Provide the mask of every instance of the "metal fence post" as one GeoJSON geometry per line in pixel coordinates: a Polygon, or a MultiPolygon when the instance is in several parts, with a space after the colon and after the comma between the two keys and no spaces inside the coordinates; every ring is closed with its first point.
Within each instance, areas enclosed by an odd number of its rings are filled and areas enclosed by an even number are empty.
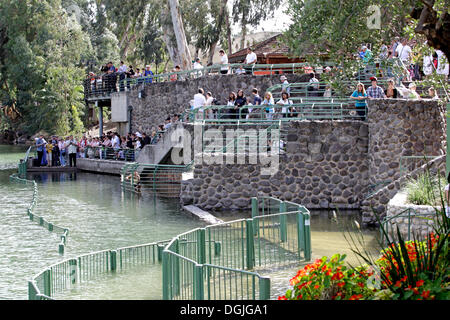
{"type": "Polygon", "coordinates": [[[253,269],[255,261],[254,242],[253,220],[254,219],[247,219],[246,222],[246,248],[247,246],[246,255],[247,269],[253,269]]]}
{"type": "Polygon", "coordinates": [[[196,300],[204,300],[204,293],[203,272],[203,265],[195,264],[194,267],[194,297],[192,297],[196,300]]]}
{"type": "Polygon", "coordinates": [[[33,284],[33,281],[29,280],[31,281],[28,281],[28,300],[37,300],[36,296],[37,294],[37,293],[33,284]]]}
{"type": "Polygon", "coordinates": [[[299,258],[301,255],[301,251],[303,251],[305,256],[306,256],[305,240],[304,231],[305,233],[304,222],[304,218],[303,213],[298,212],[297,215],[296,220],[297,218],[297,236],[298,246],[298,250],[299,258]]]}
{"type": "MultiPolygon", "coordinates": [[[[171,272],[170,261],[169,253],[165,251],[162,251],[162,282],[163,300],[171,300],[170,289],[170,276],[171,272]]],[[[159,249],[158,252],[159,254],[159,249]]]]}
{"type": "MultiPolygon", "coordinates": [[[[287,240],[287,218],[285,214],[281,214],[279,218],[280,218],[280,241],[282,242],[286,242],[287,240]]],[[[285,213],[286,211],[286,203],[281,201],[279,211],[281,213],[285,213]]]]}
{"type": "Polygon", "coordinates": [[[203,227],[202,229],[198,229],[197,234],[197,250],[198,258],[197,262],[201,264],[204,264],[206,261],[206,251],[205,234],[205,230],[203,227]]]}
{"type": "Polygon", "coordinates": [[[51,295],[51,269],[47,269],[44,273],[43,275],[44,277],[44,294],[50,297],[51,295]]]}
{"type": "Polygon", "coordinates": [[[74,284],[76,283],[77,275],[77,261],[76,259],[73,259],[69,260],[70,271],[70,275],[71,283],[74,284]]]}
{"type": "Polygon", "coordinates": [[[259,212],[258,203],[258,199],[256,197],[252,197],[251,200],[252,217],[253,218],[257,216],[258,216],[258,210],[259,212]]]}
{"type": "Polygon", "coordinates": [[[305,214],[304,219],[305,233],[304,231],[305,237],[305,258],[307,261],[311,260],[311,242],[310,223],[310,218],[309,214],[305,214]]]}
{"type": "Polygon", "coordinates": [[[111,271],[116,271],[117,269],[117,252],[116,250],[112,250],[108,253],[110,253],[110,267],[111,271]]]}
{"type": "Polygon", "coordinates": [[[260,277],[259,280],[259,300],[269,300],[270,298],[270,278],[266,277],[260,277]]]}

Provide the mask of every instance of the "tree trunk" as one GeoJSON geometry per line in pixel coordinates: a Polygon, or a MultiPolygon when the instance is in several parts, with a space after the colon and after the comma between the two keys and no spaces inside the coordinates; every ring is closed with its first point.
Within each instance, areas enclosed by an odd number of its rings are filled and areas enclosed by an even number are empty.
{"type": "Polygon", "coordinates": [[[244,49],[245,47],[245,43],[247,32],[247,26],[244,24],[242,28],[242,36],[241,40],[240,49],[244,49]]]}
{"type": "Polygon", "coordinates": [[[178,0],[169,0],[169,5],[175,37],[180,59],[180,67],[185,70],[191,69],[191,64],[192,58],[188,46],[184,29],[182,17],[179,10],[179,4],[178,0]]]}
{"type": "Polygon", "coordinates": [[[227,34],[228,48],[228,55],[231,55],[233,51],[232,44],[231,34],[231,30],[230,19],[228,11],[227,10],[226,19],[227,34]]]}
{"type": "Polygon", "coordinates": [[[429,1],[421,1],[425,4],[422,8],[414,8],[411,14],[412,18],[418,19],[418,23],[415,29],[416,33],[425,35],[427,39],[427,44],[432,47],[443,52],[450,61],[450,15],[446,9],[438,19],[437,12],[433,8],[434,0],[429,1]]]}

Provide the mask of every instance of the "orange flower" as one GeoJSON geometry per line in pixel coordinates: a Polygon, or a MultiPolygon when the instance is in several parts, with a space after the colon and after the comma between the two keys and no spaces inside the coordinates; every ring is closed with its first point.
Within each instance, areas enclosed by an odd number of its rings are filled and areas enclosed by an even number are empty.
{"type": "Polygon", "coordinates": [[[315,285],[314,288],[314,289],[318,289],[320,286],[319,285],[315,285]]]}
{"type": "Polygon", "coordinates": [[[343,287],[345,284],[345,282],[340,282],[338,283],[337,284],[338,287],[343,287]]]}
{"type": "Polygon", "coordinates": [[[398,288],[402,287],[401,286],[401,282],[399,281],[397,281],[394,286],[398,288]]]}
{"type": "Polygon", "coordinates": [[[358,300],[362,298],[364,296],[361,294],[357,294],[359,295],[353,295],[348,299],[351,300],[358,300]]]}

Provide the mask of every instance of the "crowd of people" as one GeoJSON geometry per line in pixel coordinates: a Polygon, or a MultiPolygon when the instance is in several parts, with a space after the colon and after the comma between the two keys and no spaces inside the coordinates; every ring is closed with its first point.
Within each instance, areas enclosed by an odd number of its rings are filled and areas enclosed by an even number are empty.
{"type": "Polygon", "coordinates": [[[147,145],[156,144],[162,136],[171,126],[179,121],[179,115],[176,114],[167,118],[164,123],[159,125],[157,131],[153,130],[149,135],[144,132],[129,133],[125,136],[121,136],[116,132],[108,131],[105,136],[98,137],[94,137],[83,135],[82,139],[78,139],[73,136],[63,137],[59,137],[54,135],[45,139],[44,135],[39,135],[35,140],[35,145],[37,154],[37,158],[33,166],[60,167],[76,167],[76,162],[77,158],[96,158],[101,159],[135,161],[139,152],[147,145]]]}
{"type": "MultiPolygon", "coordinates": [[[[259,119],[264,118],[271,119],[275,119],[279,117],[293,117],[296,111],[290,98],[290,87],[286,76],[282,75],[280,81],[282,88],[282,93],[281,97],[277,102],[270,91],[266,91],[261,98],[259,88],[253,88],[248,96],[245,94],[244,90],[240,89],[229,93],[226,103],[221,103],[213,97],[211,92],[205,92],[203,88],[199,88],[190,103],[190,107],[194,112],[197,119],[227,119],[259,119]],[[220,105],[221,107],[212,108],[210,107],[220,105]]],[[[311,81],[313,87],[316,81],[311,81]]],[[[313,73],[311,79],[315,77],[313,73]]]]}
{"type": "MultiPolygon", "coordinates": [[[[389,45],[383,44],[379,47],[378,61],[385,61],[394,58],[398,58],[404,68],[403,81],[418,81],[429,77],[434,74],[442,75],[445,80],[448,80],[449,72],[449,64],[444,54],[441,50],[434,50],[429,54],[420,55],[420,53],[415,53],[414,49],[418,44],[415,39],[409,40],[406,38],[401,39],[395,36],[389,45]]],[[[364,64],[368,64],[374,61],[375,57],[372,51],[367,45],[363,45],[357,54],[364,64]]],[[[384,76],[393,77],[392,69],[388,68],[384,76]]]]}

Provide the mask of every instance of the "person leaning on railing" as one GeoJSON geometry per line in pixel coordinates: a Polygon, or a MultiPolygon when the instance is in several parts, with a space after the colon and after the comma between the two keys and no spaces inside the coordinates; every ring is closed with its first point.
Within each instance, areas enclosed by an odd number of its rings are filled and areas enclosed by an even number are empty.
{"type": "Polygon", "coordinates": [[[244,62],[244,64],[248,65],[245,68],[247,74],[251,74],[254,67],[257,61],[257,57],[256,55],[251,47],[250,46],[247,50],[247,54],[245,59],[244,62]]]}
{"type": "Polygon", "coordinates": [[[365,119],[366,110],[367,104],[366,102],[367,96],[364,86],[362,83],[358,83],[355,90],[350,97],[352,99],[357,101],[355,103],[356,111],[358,114],[360,119],[364,121],[365,119]]]}

